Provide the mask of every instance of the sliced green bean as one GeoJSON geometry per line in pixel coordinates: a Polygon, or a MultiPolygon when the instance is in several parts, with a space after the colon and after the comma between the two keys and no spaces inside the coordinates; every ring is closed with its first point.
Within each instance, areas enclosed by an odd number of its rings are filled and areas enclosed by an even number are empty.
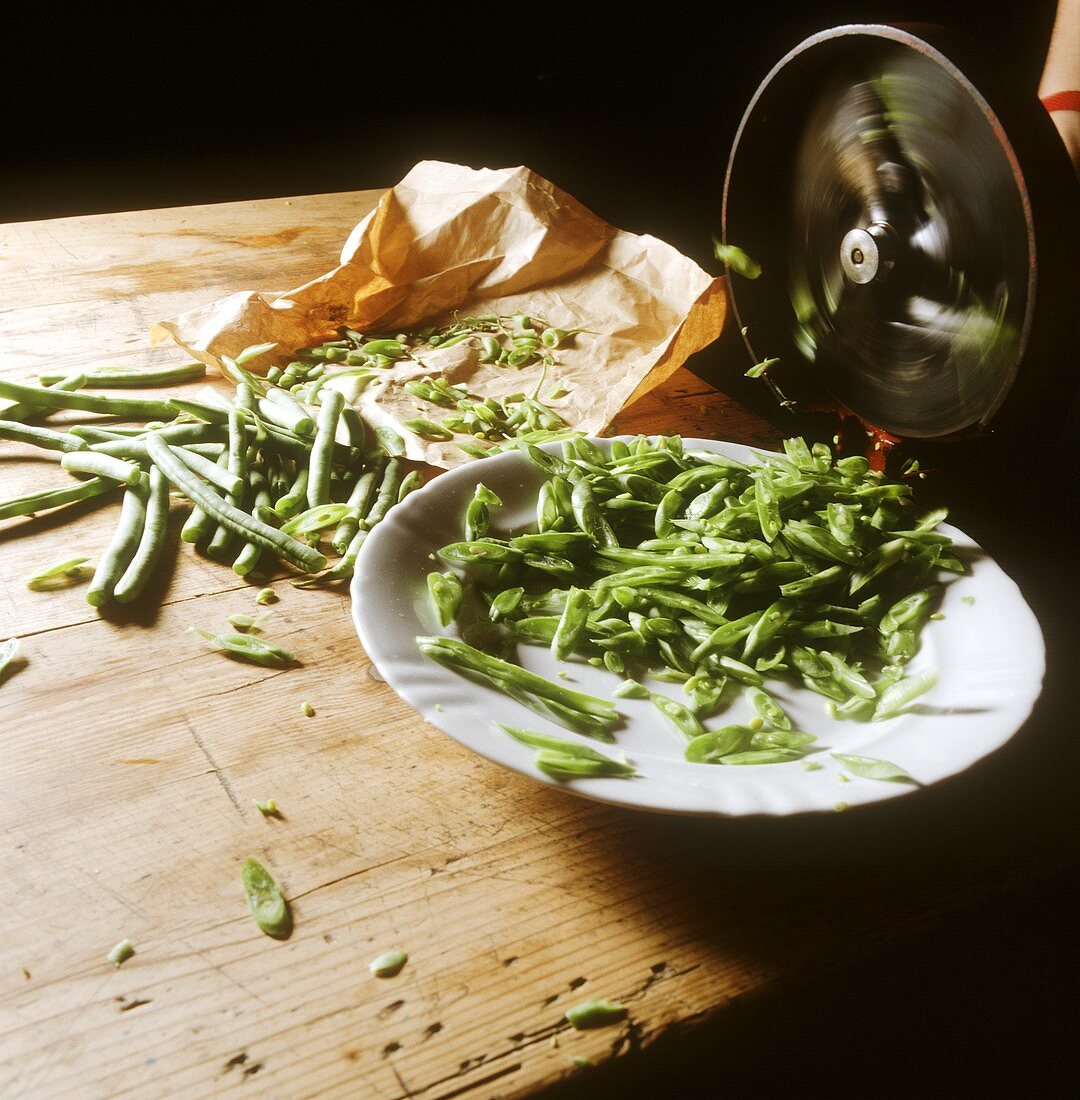
{"type": "Polygon", "coordinates": [[[588,615],[592,605],[590,595],[587,590],[571,587],[568,593],[565,605],[551,644],[551,650],[556,659],[564,660],[576,649],[588,626],[588,615]]]}
{"type": "Polygon", "coordinates": [[[21,645],[20,640],[16,637],[11,637],[0,644],[0,676],[4,671],[19,654],[21,649],[21,645]]]}
{"type": "Polygon", "coordinates": [[[242,477],[217,461],[211,461],[183,446],[176,446],[173,452],[187,468],[228,495],[236,495],[242,491],[244,482],[242,477]]]}
{"type": "Polygon", "coordinates": [[[262,932],[274,938],[284,939],[290,935],[293,925],[290,909],[278,885],[266,869],[256,859],[248,858],[241,866],[241,880],[254,922],[262,932]]]}
{"type": "Polygon", "coordinates": [[[26,577],[27,587],[32,590],[48,590],[84,578],[89,558],[85,556],[78,556],[43,568],[26,577]]]}
{"type": "Polygon", "coordinates": [[[614,706],[608,701],[557,684],[520,667],[485,653],[457,639],[436,637],[421,637],[416,640],[422,652],[452,666],[479,670],[531,693],[594,716],[607,719],[614,715],[614,706]]]}
{"type": "Polygon", "coordinates": [[[381,954],[369,964],[369,970],[373,976],[381,978],[394,977],[400,972],[408,960],[408,954],[402,950],[394,950],[381,954]]]}
{"type": "Polygon", "coordinates": [[[845,767],[853,774],[861,777],[883,781],[900,782],[914,782],[909,774],[902,768],[888,761],[859,755],[832,753],[833,758],[845,767]]]}
{"type": "Polygon", "coordinates": [[[937,674],[932,670],[925,670],[912,677],[902,679],[888,686],[879,698],[873,714],[873,721],[881,721],[901,714],[917,698],[932,688],[937,683],[937,674]]]}
{"type": "Polygon", "coordinates": [[[748,698],[751,705],[764,722],[774,730],[792,730],[791,721],[780,705],[766,692],[759,688],[748,691],[748,698]]]}
{"type": "Polygon", "coordinates": [[[649,696],[655,707],[668,721],[676,731],[691,740],[700,736],[706,732],[705,728],[698,717],[688,708],[668,696],[658,693],[653,693],[649,696]]]}
{"type": "Polygon", "coordinates": [[[565,1012],[565,1018],[575,1030],[583,1030],[612,1025],[625,1019],[628,1014],[627,1008],[622,1004],[594,998],[572,1007],[565,1012]]]}
{"type": "Polygon", "coordinates": [[[754,733],[744,725],[730,725],[717,730],[705,732],[694,737],[686,747],[684,754],[686,760],[693,763],[717,764],[726,756],[741,752],[748,748],[754,733]]]}
{"type": "Polygon", "coordinates": [[[71,473],[81,473],[110,479],[118,483],[130,486],[137,483],[142,475],[138,466],[124,460],[86,450],[66,453],[61,461],[61,467],[71,473]]]}
{"type": "Polygon", "coordinates": [[[289,650],[266,639],[250,634],[232,633],[218,634],[192,627],[187,631],[196,634],[210,642],[212,646],[248,662],[271,668],[289,668],[299,663],[298,658],[289,650]]]}

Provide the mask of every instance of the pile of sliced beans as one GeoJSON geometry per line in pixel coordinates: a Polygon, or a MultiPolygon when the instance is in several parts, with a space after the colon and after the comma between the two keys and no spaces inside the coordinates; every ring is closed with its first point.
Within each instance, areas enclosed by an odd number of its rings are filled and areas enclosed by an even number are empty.
{"type": "MultiPolygon", "coordinates": [[[[898,715],[935,682],[933,671],[904,675],[938,599],[937,571],[964,572],[947,535],[936,530],[946,511],[920,512],[906,483],[888,480],[859,456],[835,460],[828,446],[789,438],[783,455],[761,454],[749,465],[717,452],[685,449],[679,437],[611,442],[609,452],[580,437],[562,442],[561,454],[527,445],[524,450],[544,475],[536,500],[536,531],[503,538],[489,533],[498,497],[481,483],[465,511],[463,539],[437,552],[449,569],[428,576],[430,597],[442,626],[456,625],[458,636],[418,637],[421,652],[461,675],[496,688],[567,729],[610,742],[621,720],[614,703],[525,670],[513,660],[517,644],[549,646],[555,659],[588,661],[624,678],[612,695],[649,699],[682,740],[688,761],[729,765],[787,763],[810,753],[814,737],[797,730],[767,686],[768,679],[789,680],[825,697],[827,710],[837,719],[879,721],[898,715]],[[705,721],[724,711],[737,691],[746,695],[755,715],[749,722],[707,729],[705,721]],[[645,678],[681,684],[684,701],[648,688],[645,678]]],[[[628,775],[624,762],[574,750],[572,743],[506,730],[542,751],[536,763],[550,774],[628,775]]]]}

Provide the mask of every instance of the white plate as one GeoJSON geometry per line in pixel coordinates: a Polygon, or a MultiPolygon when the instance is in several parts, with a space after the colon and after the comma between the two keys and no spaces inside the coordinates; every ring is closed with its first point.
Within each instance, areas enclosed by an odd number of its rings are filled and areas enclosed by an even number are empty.
{"type": "MultiPolygon", "coordinates": [[[[1009,577],[962,532],[943,525],[971,569],[964,577],[946,576],[941,620],[927,623],[911,672],[930,666],[939,672],[938,684],[909,713],[882,723],[839,722],[825,715],[822,696],[772,680],[768,687],[792,717],[795,728],[818,735],[813,758],[822,770],[806,772],[800,761],[771,765],[732,767],[688,763],[683,759],[684,741],[673,732],[648,700],[616,699],[626,722],[612,748],[624,750],[640,773],[635,779],[600,778],[561,783],[546,777],[532,765],[533,750],[493,727],[494,721],[539,730],[608,749],[555,725],[493,689],[472,683],[421,655],[414,637],[442,633],[426,592],[426,574],[441,567],[428,556],[443,545],[461,539],[464,511],[480,480],[501,497],[504,507],[493,509],[492,535],[518,533],[534,524],[536,492],[543,477],[522,454],[513,451],[443,473],[392,510],[373,531],[360,554],[352,587],[353,616],[363,647],[386,681],[429,722],[468,748],[504,767],[582,796],[640,809],[705,816],[784,815],[875,802],[909,793],[914,785],[853,777],[845,784],[830,751],[883,758],[903,767],[921,785],[959,773],[1004,744],[1028,717],[1040,691],[1045,665],[1044,643],[1036,618],[1009,577]]],[[[569,671],[568,685],[609,699],[619,677],[581,661],[561,666],[544,646],[520,645],[519,658],[525,667],[553,679],[559,667],[569,671]]],[[[708,449],[752,463],[751,449],[734,444],[688,438],[687,448],[708,449]]],[[[740,696],[707,724],[711,728],[749,719],[751,710],[740,696]]],[[[655,689],[680,699],[680,685],[656,682],[655,689]]]]}

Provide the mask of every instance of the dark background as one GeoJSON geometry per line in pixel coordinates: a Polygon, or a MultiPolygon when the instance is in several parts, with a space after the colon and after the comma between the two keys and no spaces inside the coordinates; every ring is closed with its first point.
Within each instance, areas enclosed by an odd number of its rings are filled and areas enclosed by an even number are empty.
{"type": "MultiPolygon", "coordinates": [[[[805,36],[843,22],[920,21],[943,23],[984,41],[1017,86],[1035,93],[1053,18],[1054,3],[741,4],[621,6],[480,6],[431,3],[421,17],[404,8],[297,6],[289,16],[253,6],[227,16],[219,7],[73,11],[54,3],[5,31],[0,69],[0,221],[388,186],[422,158],[492,167],[527,164],[619,227],[659,235],[707,265],[727,154],[744,107],[771,65],[805,36]]],[[[1080,1013],[1074,876],[983,905],[874,964],[799,990],[786,990],[734,1010],[698,1038],[573,1087],[566,1095],[814,1095],[821,1091],[860,1095],[1058,1095],[1076,1083],[1075,1035],[1080,1013]]],[[[1075,674],[1075,581],[1062,599],[1055,579],[1073,573],[1076,486],[1046,451],[1034,493],[1028,467],[1007,461],[961,493],[954,517],[1006,565],[1033,600],[1058,663],[1050,705],[1063,714],[1075,674]],[[1017,524],[1000,525],[1000,498],[1026,501],[1017,524]]],[[[1058,763],[1065,776],[1076,761],[1075,746],[1058,763]]],[[[1059,798],[1076,784],[1066,777],[1053,792],[1059,798]]]]}
{"type": "Polygon", "coordinates": [[[395,3],[391,15],[360,4],[340,11],[313,4],[307,20],[245,5],[242,15],[226,14],[221,4],[154,15],[153,6],[131,7],[121,19],[100,5],[81,13],[55,3],[37,7],[27,23],[4,29],[1,109],[7,136],[0,149],[0,192],[5,220],[388,186],[420,159],[442,159],[489,167],[524,164],[557,183],[615,225],[665,237],[697,258],[708,256],[709,229],[717,225],[723,168],[739,119],[758,83],[782,55],[810,33],[842,22],[906,21],[941,22],[985,39],[1022,87],[1036,89],[1055,7],[1045,0],[1001,5],[968,3],[744,3],[496,6],[432,2],[422,17],[395,3]]]}

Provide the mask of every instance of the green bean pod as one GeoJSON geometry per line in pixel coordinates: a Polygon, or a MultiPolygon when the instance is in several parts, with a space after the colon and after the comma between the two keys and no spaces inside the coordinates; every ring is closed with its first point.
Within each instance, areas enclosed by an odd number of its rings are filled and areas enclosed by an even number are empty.
{"type": "Polygon", "coordinates": [[[85,451],[88,447],[87,442],[77,436],[43,427],[25,425],[16,421],[0,420],[0,438],[29,444],[44,449],[65,452],[85,451]]]}
{"type": "Polygon", "coordinates": [[[0,520],[21,516],[32,515],[68,504],[92,498],[109,492],[117,487],[118,483],[113,479],[95,477],[74,485],[60,489],[48,489],[18,497],[0,501],[0,520]]]}
{"type": "Polygon", "coordinates": [[[310,508],[330,503],[330,482],[333,463],[333,450],[338,424],[345,402],[344,396],[338,390],[326,390],[322,396],[315,437],[312,446],[309,464],[309,473],[306,496],[310,508]]]}
{"type": "Polygon", "coordinates": [[[142,592],[159,560],[164,547],[169,515],[169,482],[157,467],[152,467],[149,474],[149,493],[142,530],[138,545],[130,561],[114,588],[113,597],[121,603],[132,603],[142,592]]]}
{"type": "Polygon", "coordinates": [[[218,522],[230,525],[236,533],[260,544],[306,572],[314,573],[326,567],[326,559],[324,555],[252,517],[222,500],[208,487],[189,471],[172,452],[168,444],[151,435],[148,440],[148,451],[153,462],[160,467],[173,484],[218,522]]]}
{"type": "MultiPolygon", "coordinates": [[[[229,443],[227,472],[235,479],[234,486],[227,493],[227,501],[239,510],[244,501],[247,469],[247,437],[244,414],[241,410],[234,408],[228,412],[229,443]]],[[[219,523],[207,546],[207,553],[213,558],[225,558],[234,540],[234,532],[226,525],[219,523]]]]}
{"type": "Polygon", "coordinates": [[[119,521],[109,545],[101,556],[87,592],[87,602],[96,607],[100,607],[112,598],[115,587],[130,563],[141,541],[145,524],[149,491],[149,477],[140,471],[137,482],[128,485],[125,491],[119,521]]]}
{"type": "MultiPolygon", "coordinates": [[[[211,536],[216,528],[216,523],[203,509],[195,505],[181,530],[181,540],[190,543],[198,543],[211,536]]],[[[224,470],[228,466],[228,452],[224,451],[216,458],[216,465],[224,470]]]]}
{"type": "Polygon", "coordinates": [[[441,626],[446,627],[456,618],[462,601],[463,590],[460,579],[453,573],[430,572],[427,577],[427,587],[441,626]]]}
{"type": "Polygon", "coordinates": [[[280,426],[284,427],[305,438],[315,435],[315,424],[307,410],[286,390],[276,387],[271,387],[263,398],[259,399],[258,406],[260,414],[280,426]]]}
{"type": "Polygon", "coordinates": [[[130,462],[87,450],[66,453],[61,461],[61,467],[69,472],[88,474],[97,477],[104,477],[129,486],[137,484],[142,476],[139,467],[130,462]]]}
{"type": "MultiPolygon", "coordinates": [[[[10,422],[20,422],[35,416],[46,414],[53,411],[53,407],[30,404],[23,402],[15,402],[0,410],[0,416],[10,422]]],[[[85,383],[87,377],[84,373],[76,371],[60,377],[58,381],[49,384],[47,389],[71,392],[81,389],[85,383]]]]}
{"type": "Polygon", "coordinates": [[[14,382],[0,378],[0,396],[40,409],[73,409],[81,411],[96,412],[134,419],[171,419],[176,410],[166,401],[125,398],[88,394],[77,391],[69,391],[14,382]]]}

